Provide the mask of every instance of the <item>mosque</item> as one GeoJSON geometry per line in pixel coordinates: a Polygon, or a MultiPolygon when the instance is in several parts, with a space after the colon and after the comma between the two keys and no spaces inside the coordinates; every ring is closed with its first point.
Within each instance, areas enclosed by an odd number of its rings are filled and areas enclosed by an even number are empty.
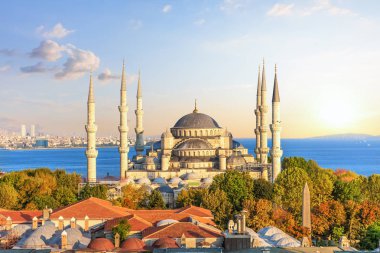
{"type": "MultiPolygon", "coordinates": [[[[238,142],[234,140],[232,134],[217,123],[216,119],[199,111],[196,101],[193,111],[180,118],[173,127],[163,132],[161,136],[161,140],[154,143],[151,148],[145,149],[144,140],[142,92],[140,74],[138,81],[135,130],[136,138],[135,148],[136,156],[129,160],[127,113],[128,111],[125,67],[123,62],[121,83],[119,113],[120,111],[120,122],[119,126],[120,138],[119,152],[120,156],[120,182],[131,180],[152,180],[157,178],[168,179],[181,178],[185,180],[198,180],[212,178],[216,175],[229,170],[247,171],[254,178],[262,178],[273,182],[281,171],[281,159],[283,152],[281,148],[281,139],[280,100],[277,76],[277,66],[275,70],[272,103],[272,124],[268,125],[268,111],[266,78],[264,65],[259,69],[255,112],[256,120],[255,136],[256,140],[255,156],[248,153],[248,149],[244,147],[238,142]],[[268,137],[270,129],[272,137],[272,148],[268,148],[268,137]],[[270,152],[270,159],[267,158],[270,152]]],[[[86,129],[87,135],[87,182],[96,184],[96,160],[98,153],[96,146],[95,103],[93,83],[91,75],[90,80],[88,100],[88,113],[86,129]]]]}

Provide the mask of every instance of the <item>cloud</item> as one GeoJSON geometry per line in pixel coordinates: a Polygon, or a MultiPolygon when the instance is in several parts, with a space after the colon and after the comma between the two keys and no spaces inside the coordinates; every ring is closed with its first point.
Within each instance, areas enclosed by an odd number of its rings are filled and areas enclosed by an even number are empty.
{"type": "Polygon", "coordinates": [[[102,81],[107,81],[115,79],[120,79],[120,76],[116,75],[113,75],[110,70],[111,69],[106,68],[103,72],[98,75],[98,79],[102,81]]]}
{"type": "Polygon", "coordinates": [[[16,55],[16,51],[13,49],[0,49],[0,55],[7,56],[9,57],[14,56],[16,55]]]}
{"type": "Polygon", "coordinates": [[[67,60],[63,65],[63,69],[59,72],[54,75],[58,79],[74,79],[78,78],[91,71],[96,70],[99,66],[100,60],[93,52],[84,50],[76,47],[70,44],[65,47],[65,51],[68,56],[67,60]]]}
{"type": "Polygon", "coordinates": [[[172,10],[172,6],[168,4],[166,5],[162,8],[162,12],[164,13],[168,13],[172,10]]]}
{"type": "Polygon", "coordinates": [[[220,10],[228,13],[231,12],[238,10],[242,8],[246,5],[247,1],[245,0],[224,0],[222,4],[220,6],[220,10]]]}
{"type": "Polygon", "coordinates": [[[0,66],[0,73],[6,72],[11,69],[11,66],[9,65],[2,65],[4,66],[0,66]]]}
{"type": "Polygon", "coordinates": [[[206,20],[202,18],[197,20],[193,23],[196,25],[201,26],[205,24],[206,20]]]}
{"type": "Polygon", "coordinates": [[[143,24],[141,20],[137,20],[133,19],[129,21],[129,28],[133,30],[140,30],[138,29],[142,28],[143,24]]]}
{"type": "Polygon", "coordinates": [[[287,16],[292,14],[293,10],[294,4],[284,4],[276,3],[267,13],[267,15],[272,16],[287,16]]]}
{"type": "Polygon", "coordinates": [[[20,68],[21,72],[26,73],[43,73],[48,71],[50,70],[46,67],[44,65],[42,62],[39,62],[34,65],[27,66],[23,67],[20,68]]]}
{"type": "Polygon", "coordinates": [[[73,30],[69,30],[64,27],[61,23],[57,23],[53,28],[52,30],[46,30],[44,26],[40,26],[36,29],[37,33],[42,35],[45,38],[55,38],[60,39],[65,37],[71,33],[75,31],[73,30]]]}
{"type": "Polygon", "coordinates": [[[36,58],[40,58],[49,61],[55,61],[61,58],[62,56],[62,51],[65,49],[56,42],[51,40],[45,40],[40,43],[39,47],[33,49],[31,53],[30,54],[31,57],[36,58]]]}

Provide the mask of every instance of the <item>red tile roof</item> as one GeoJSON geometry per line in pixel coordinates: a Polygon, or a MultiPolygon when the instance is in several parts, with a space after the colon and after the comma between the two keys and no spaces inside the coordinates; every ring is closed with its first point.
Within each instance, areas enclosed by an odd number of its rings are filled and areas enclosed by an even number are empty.
{"type": "Polygon", "coordinates": [[[184,207],[180,209],[177,209],[176,213],[185,213],[198,216],[200,217],[209,218],[213,218],[213,215],[211,211],[207,209],[195,206],[189,205],[191,206],[184,207]]]}
{"type": "Polygon", "coordinates": [[[50,217],[53,219],[57,219],[61,216],[66,219],[74,217],[77,219],[83,219],[87,215],[91,219],[110,219],[119,217],[123,217],[130,214],[127,211],[130,209],[111,205],[113,204],[109,201],[92,197],[87,199],[86,199],[65,207],[57,209],[53,211],[50,217]]]}
{"type": "Polygon", "coordinates": [[[110,220],[106,221],[104,226],[104,230],[108,232],[109,231],[111,231],[113,227],[117,226],[121,220],[127,219],[131,227],[130,231],[142,231],[145,229],[153,226],[153,224],[135,215],[128,215],[128,216],[117,218],[110,220]]]}
{"type": "Polygon", "coordinates": [[[181,238],[183,234],[187,238],[213,238],[222,237],[222,233],[220,232],[213,231],[203,227],[201,227],[189,222],[181,222],[175,223],[165,226],[159,227],[152,227],[145,230],[142,232],[143,239],[154,238],[181,238]]]}
{"type": "Polygon", "coordinates": [[[36,217],[38,217],[42,215],[42,211],[36,210],[22,210],[16,211],[10,210],[0,209],[0,223],[4,223],[8,216],[9,217],[12,219],[12,223],[15,224],[27,223],[31,223],[33,218],[36,217]]]}

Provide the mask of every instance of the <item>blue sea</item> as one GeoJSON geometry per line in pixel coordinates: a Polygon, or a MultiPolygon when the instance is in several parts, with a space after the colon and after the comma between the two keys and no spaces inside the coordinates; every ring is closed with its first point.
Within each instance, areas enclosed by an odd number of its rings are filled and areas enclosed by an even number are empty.
{"type": "MultiPolygon", "coordinates": [[[[282,147],[284,151],[284,157],[297,156],[315,160],[321,167],[335,169],[348,169],[367,176],[376,173],[380,173],[380,139],[371,140],[321,139],[282,139],[282,147]]],[[[86,177],[86,163],[85,148],[73,148],[71,149],[19,150],[8,150],[0,149],[0,170],[6,172],[31,168],[47,167],[53,169],[64,169],[68,172],[76,172],[86,177]]],[[[98,148],[99,152],[97,163],[97,176],[102,177],[108,174],[118,176],[119,172],[119,155],[117,147],[110,147],[108,148],[98,148]]],[[[253,150],[255,146],[255,139],[236,139],[242,144],[253,154],[253,150]]],[[[131,146],[129,155],[131,159],[135,152],[131,146]]]]}

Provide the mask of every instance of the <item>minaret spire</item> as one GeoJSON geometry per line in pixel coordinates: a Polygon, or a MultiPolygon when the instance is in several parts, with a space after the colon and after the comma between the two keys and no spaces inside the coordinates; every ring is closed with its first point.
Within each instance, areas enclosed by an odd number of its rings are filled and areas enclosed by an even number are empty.
{"type": "Polygon", "coordinates": [[[272,134],[272,147],[271,151],[272,163],[272,182],[274,182],[281,171],[281,159],[283,152],[281,149],[281,130],[280,105],[280,99],[278,86],[277,73],[277,65],[275,65],[275,71],[274,84],[272,102],[272,123],[270,127],[272,134]]]}
{"type": "Polygon", "coordinates": [[[141,155],[145,149],[145,146],[143,134],[144,130],[143,125],[143,115],[144,113],[142,103],[142,99],[141,78],[140,71],[139,69],[139,74],[137,92],[136,96],[137,102],[135,113],[136,117],[136,125],[135,129],[136,137],[135,147],[137,155],[141,155]]]}
{"type": "Polygon", "coordinates": [[[128,141],[128,133],[127,116],[128,110],[127,99],[126,78],[124,61],[123,59],[122,74],[121,82],[120,99],[120,106],[118,107],[120,114],[120,123],[119,127],[120,137],[119,151],[120,155],[120,180],[125,179],[126,177],[126,173],[128,169],[128,154],[129,150],[128,141]]]}
{"type": "Polygon", "coordinates": [[[266,78],[265,72],[265,68],[264,59],[263,62],[262,74],[261,91],[261,101],[260,112],[261,116],[260,135],[261,133],[260,142],[261,140],[260,149],[260,160],[261,164],[267,164],[268,149],[267,144],[267,134],[268,130],[267,115],[268,110],[267,99],[266,78]]]}
{"type": "Polygon", "coordinates": [[[197,104],[197,99],[195,99],[195,103],[193,113],[198,113],[197,104]]]}
{"type": "Polygon", "coordinates": [[[90,76],[89,89],[88,100],[87,104],[88,108],[87,119],[87,123],[85,127],[87,134],[87,147],[86,151],[87,163],[87,182],[96,182],[96,160],[98,153],[96,149],[96,137],[97,127],[95,123],[95,106],[94,91],[92,77],[92,72],[90,76]]]}
{"type": "Polygon", "coordinates": [[[259,64],[258,73],[257,93],[256,98],[256,107],[255,111],[256,119],[256,126],[255,130],[256,142],[256,146],[255,151],[256,155],[256,159],[260,162],[260,153],[261,137],[260,131],[261,119],[260,109],[261,103],[261,79],[260,66],[259,64]]]}

